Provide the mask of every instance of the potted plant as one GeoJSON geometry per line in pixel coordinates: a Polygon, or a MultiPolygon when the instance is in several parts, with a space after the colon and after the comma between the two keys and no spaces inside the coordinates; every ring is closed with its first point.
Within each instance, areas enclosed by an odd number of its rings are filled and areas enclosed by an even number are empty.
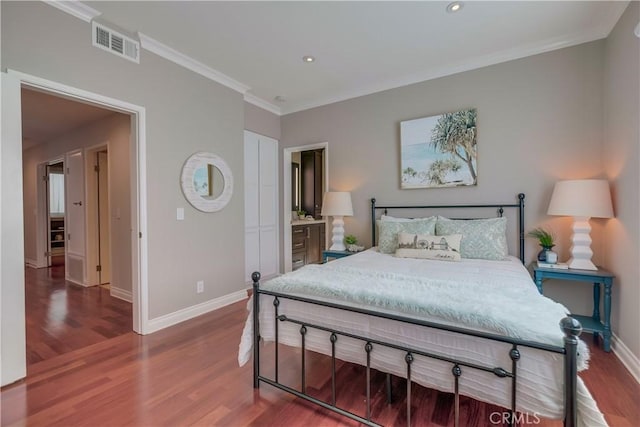
{"type": "Polygon", "coordinates": [[[353,235],[348,235],[344,237],[344,242],[349,252],[358,252],[364,249],[364,246],[361,246],[357,245],[357,238],[353,235]]]}
{"type": "Polygon", "coordinates": [[[306,215],[306,211],[304,210],[299,210],[297,211],[298,217],[301,220],[305,219],[306,215]]]}
{"type": "Polygon", "coordinates": [[[538,227],[528,232],[526,236],[533,237],[538,239],[539,244],[542,248],[537,257],[538,261],[547,262],[547,253],[552,251],[552,249],[555,245],[555,236],[552,231],[549,231],[541,227],[538,227]]]}

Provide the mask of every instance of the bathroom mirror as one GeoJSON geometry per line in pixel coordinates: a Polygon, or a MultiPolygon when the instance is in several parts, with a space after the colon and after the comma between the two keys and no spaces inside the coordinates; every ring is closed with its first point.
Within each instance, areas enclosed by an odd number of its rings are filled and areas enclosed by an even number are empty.
{"type": "Polygon", "coordinates": [[[233,190],[233,177],[230,169],[224,160],[215,154],[204,152],[197,152],[189,157],[182,168],[181,183],[182,190],[185,197],[193,207],[204,212],[215,212],[221,210],[227,205],[231,198],[233,190]]]}

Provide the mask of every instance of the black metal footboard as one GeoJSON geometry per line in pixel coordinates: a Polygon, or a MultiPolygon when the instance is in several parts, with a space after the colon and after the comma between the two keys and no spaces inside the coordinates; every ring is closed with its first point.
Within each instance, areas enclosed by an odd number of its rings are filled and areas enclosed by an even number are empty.
{"type": "MultiPolygon", "coordinates": [[[[459,381],[466,369],[473,369],[487,372],[510,381],[511,403],[508,413],[508,425],[516,425],[517,417],[516,409],[518,370],[518,362],[521,357],[519,347],[526,347],[564,355],[565,426],[572,427],[577,425],[576,389],[577,377],[577,342],[582,329],[578,321],[570,317],[563,318],[559,325],[564,334],[564,347],[554,346],[466,329],[384,313],[259,289],[260,273],[254,272],[252,276],[253,284],[253,324],[254,388],[259,388],[260,381],[366,425],[377,425],[371,418],[371,392],[370,387],[371,365],[371,352],[379,346],[395,349],[404,352],[405,356],[407,386],[406,407],[407,425],[411,425],[411,400],[412,364],[416,356],[436,359],[450,364],[454,387],[454,416],[455,426],[459,426],[459,381]],[[385,342],[361,335],[337,330],[290,317],[279,313],[280,299],[285,299],[342,310],[465,335],[510,344],[509,356],[511,360],[511,367],[507,369],[497,366],[487,366],[457,359],[453,356],[438,354],[406,346],[385,342]],[[366,355],[366,418],[336,406],[336,347],[341,337],[346,337],[362,341],[362,347],[366,355]],[[306,347],[305,338],[309,328],[328,332],[331,349],[331,360],[332,390],[330,403],[322,401],[306,393],[306,347]],[[297,390],[279,382],[278,326],[280,322],[287,322],[299,325],[301,344],[301,388],[297,390]],[[275,363],[274,378],[268,378],[260,375],[260,295],[273,296],[275,337],[274,356],[275,363]]],[[[391,389],[387,383],[387,390],[391,389]]]]}

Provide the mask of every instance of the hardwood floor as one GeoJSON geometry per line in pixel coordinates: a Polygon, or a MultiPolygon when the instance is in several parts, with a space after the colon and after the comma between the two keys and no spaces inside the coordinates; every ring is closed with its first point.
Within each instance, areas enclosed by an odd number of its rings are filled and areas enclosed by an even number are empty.
{"type": "Polygon", "coordinates": [[[40,269],[26,268],[25,273],[27,359],[28,371],[32,364],[94,344],[101,342],[132,331],[132,305],[127,302],[111,297],[108,289],[101,287],[86,288],[64,281],[64,263],[55,263],[53,267],[40,269]]]}
{"type": "MultiPolygon", "coordinates": [[[[140,336],[131,332],[31,365],[27,379],[2,389],[2,426],[172,426],[181,425],[218,426],[337,426],[357,424],[263,384],[258,392],[253,390],[251,362],[239,369],[237,362],[237,346],[246,315],[246,300],[147,336],[140,336]]],[[[591,368],[582,375],[611,426],[635,426],[640,418],[640,387],[612,353],[608,354],[593,346],[591,368]]],[[[413,385],[413,426],[452,426],[452,395],[413,385]]],[[[405,425],[404,379],[394,379],[394,403],[388,406],[384,401],[384,375],[376,374],[373,381],[374,417],[385,425],[405,425]]],[[[339,403],[356,413],[363,413],[364,386],[361,367],[347,363],[338,363],[339,403]]],[[[310,391],[320,397],[329,397],[330,386],[326,357],[309,353],[307,363],[318,370],[306,380],[310,391]]],[[[463,398],[461,402],[461,426],[487,426],[490,413],[498,408],[463,398]]],[[[281,378],[297,386],[298,373],[286,367],[298,365],[286,357],[297,359],[299,350],[281,347],[285,358],[281,365],[281,378]]],[[[558,426],[562,423],[544,421],[537,425],[558,426]]],[[[267,359],[263,366],[270,366],[267,359]]]]}

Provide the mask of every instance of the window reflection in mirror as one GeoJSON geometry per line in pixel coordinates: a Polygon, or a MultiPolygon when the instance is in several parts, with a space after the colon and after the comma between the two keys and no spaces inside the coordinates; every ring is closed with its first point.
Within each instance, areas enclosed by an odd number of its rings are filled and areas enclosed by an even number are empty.
{"type": "Polygon", "coordinates": [[[213,200],[217,198],[221,195],[224,188],[224,178],[220,170],[212,164],[203,164],[194,171],[193,180],[193,187],[196,193],[205,200],[213,200]]]}

